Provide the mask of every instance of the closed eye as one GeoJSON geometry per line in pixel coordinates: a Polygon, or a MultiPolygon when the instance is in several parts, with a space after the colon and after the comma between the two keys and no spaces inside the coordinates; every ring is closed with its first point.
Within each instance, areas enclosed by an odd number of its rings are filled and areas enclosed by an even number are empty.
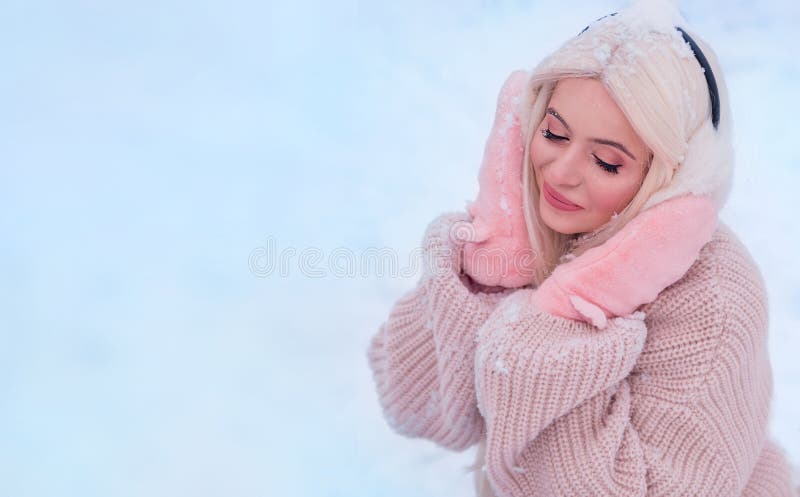
{"type": "Polygon", "coordinates": [[[550,128],[546,128],[542,130],[542,135],[547,139],[553,141],[558,141],[567,140],[567,138],[566,137],[553,134],[549,129],[550,128]]]}
{"type": "Polygon", "coordinates": [[[622,165],[618,165],[610,164],[605,162],[595,155],[593,154],[596,164],[608,172],[614,174],[618,174],[618,170],[622,165]]]}
{"type": "MultiPolygon", "coordinates": [[[[618,169],[622,166],[620,165],[610,164],[605,162],[595,155],[593,154],[594,160],[595,158],[595,163],[607,172],[613,174],[618,174],[618,169]]],[[[568,140],[568,138],[563,136],[553,134],[548,128],[542,129],[542,135],[547,139],[554,142],[568,140]]]]}

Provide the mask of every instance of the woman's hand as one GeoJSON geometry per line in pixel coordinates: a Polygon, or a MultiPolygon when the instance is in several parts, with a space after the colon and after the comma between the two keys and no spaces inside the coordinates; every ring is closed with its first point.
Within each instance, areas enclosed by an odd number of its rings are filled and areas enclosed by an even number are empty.
{"type": "Polygon", "coordinates": [[[509,288],[497,285],[485,285],[476,281],[463,270],[464,248],[465,244],[474,237],[474,227],[471,222],[472,216],[465,211],[440,213],[426,228],[422,243],[424,252],[425,270],[429,277],[451,273],[455,274],[471,293],[499,293],[509,288]]]}
{"type": "Polygon", "coordinates": [[[702,247],[710,241],[717,225],[717,207],[709,197],[686,195],[667,200],[642,212],[602,245],[592,248],[573,260],[558,266],[533,294],[530,300],[539,308],[562,317],[585,321],[604,329],[608,318],[628,316],[640,306],[654,301],[661,291],[681,278],[696,260],[702,247]]]}
{"type": "Polygon", "coordinates": [[[516,288],[527,285],[533,280],[533,263],[535,258],[531,248],[523,213],[522,190],[522,179],[524,147],[517,107],[525,89],[529,76],[528,72],[519,70],[512,73],[505,81],[498,97],[494,122],[485,146],[483,159],[479,174],[479,193],[477,199],[468,205],[467,210],[473,217],[469,241],[465,244],[463,267],[466,274],[475,282],[488,287],[516,288]]]}

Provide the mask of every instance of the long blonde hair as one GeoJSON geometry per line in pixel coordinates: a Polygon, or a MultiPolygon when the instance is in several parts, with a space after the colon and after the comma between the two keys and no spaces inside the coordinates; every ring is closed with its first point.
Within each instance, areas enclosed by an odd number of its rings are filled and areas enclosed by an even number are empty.
{"type": "Polygon", "coordinates": [[[652,32],[651,37],[661,39],[661,44],[650,47],[645,56],[633,58],[621,45],[607,60],[597,60],[597,46],[612,46],[616,32],[600,31],[561,48],[570,52],[570,58],[559,58],[557,52],[544,61],[535,71],[528,84],[526,102],[530,109],[523,130],[524,141],[523,194],[524,214],[532,248],[539,257],[533,282],[537,287],[558,264],[604,242],[635,217],[653,194],[669,185],[675,172],[685,157],[689,137],[710,115],[711,107],[707,88],[701,68],[693,57],[680,57],[673,51],[671,34],[652,32]],[[564,235],[553,230],[543,223],[538,211],[540,193],[530,152],[531,140],[544,116],[556,84],[563,78],[593,78],[601,81],[650,151],[646,174],[637,193],[622,211],[594,231],[575,235],[564,235]],[[575,50],[586,47],[594,50],[575,50]]]}
{"type": "MultiPolygon", "coordinates": [[[[561,263],[605,242],[642,211],[655,194],[667,189],[687,156],[689,140],[710,117],[711,111],[709,92],[702,69],[691,51],[675,30],[651,28],[618,15],[595,24],[579,36],[569,40],[535,68],[518,107],[524,140],[523,195],[524,214],[532,248],[538,256],[533,285],[537,286],[561,263]],[[591,232],[565,236],[543,224],[538,211],[539,193],[530,151],[530,142],[544,116],[556,84],[563,78],[594,78],[601,81],[650,151],[648,169],[636,194],[625,208],[603,225],[591,232]]],[[[479,444],[475,463],[466,469],[475,472],[475,486],[479,497],[493,497],[484,468],[485,439],[479,444]]],[[[693,38],[714,67],[718,68],[716,56],[703,40],[692,33],[693,38]]],[[[724,87],[721,72],[716,71],[720,84],[724,87]]]]}

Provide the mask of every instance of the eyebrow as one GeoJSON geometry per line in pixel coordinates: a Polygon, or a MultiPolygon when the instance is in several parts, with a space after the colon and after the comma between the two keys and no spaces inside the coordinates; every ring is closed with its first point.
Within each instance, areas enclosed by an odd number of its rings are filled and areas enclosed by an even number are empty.
{"type": "MultiPolygon", "coordinates": [[[[629,152],[625,146],[618,142],[610,140],[597,138],[591,138],[590,141],[600,144],[612,146],[619,149],[635,161],[637,159],[629,152]]],[[[564,126],[568,131],[571,131],[570,127],[554,108],[549,107],[546,112],[551,115],[558,119],[564,126]]]]}

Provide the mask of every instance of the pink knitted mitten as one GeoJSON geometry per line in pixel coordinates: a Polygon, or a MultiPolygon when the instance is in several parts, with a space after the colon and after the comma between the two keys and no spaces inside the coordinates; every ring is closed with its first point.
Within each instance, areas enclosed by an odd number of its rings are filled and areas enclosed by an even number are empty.
{"type": "Polygon", "coordinates": [[[514,288],[526,285],[533,280],[533,264],[535,257],[531,249],[522,208],[522,170],[524,150],[517,107],[530,75],[525,71],[520,70],[512,73],[506,80],[499,94],[493,126],[485,146],[483,159],[479,174],[479,193],[476,200],[468,205],[467,210],[473,216],[470,242],[464,246],[464,270],[473,280],[484,285],[514,288]]]}
{"type": "Polygon", "coordinates": [[[602,245],[592,248],[571,261],[559,265],[547,279],[532,294],[531,301],[537,307],[555,315],[588,322],[599,328],[604,328],[609,317],[630,315],[641,305],[654,301],[661,291],[681,278],[696,260],[702,247],[710,241],[717,225],[717,209],[710,197],[687,195],[666,200],[642,212],[602,245]]]}

